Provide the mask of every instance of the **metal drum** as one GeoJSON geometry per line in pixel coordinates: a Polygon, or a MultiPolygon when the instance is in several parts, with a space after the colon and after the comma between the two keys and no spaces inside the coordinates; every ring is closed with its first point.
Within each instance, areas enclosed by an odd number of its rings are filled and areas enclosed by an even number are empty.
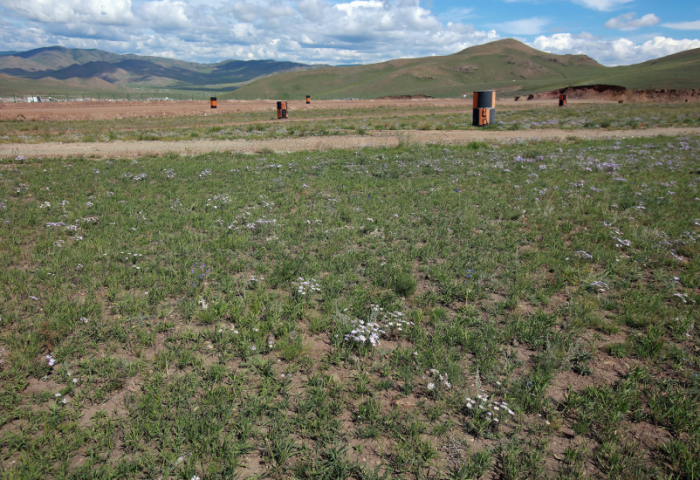
{"type": "Polygon", "coordinates": [[[492,90],[490,91],[473,92],[473,126],[485,126],[495,123],[496,113],[495,109],[496,105],[496,92],[492,90]]]}
{"type": "Polygon", "coordinates": [[[284,119],[288,118],[287,101],[277,101],[277,109],[278,119],[284,119]]]}

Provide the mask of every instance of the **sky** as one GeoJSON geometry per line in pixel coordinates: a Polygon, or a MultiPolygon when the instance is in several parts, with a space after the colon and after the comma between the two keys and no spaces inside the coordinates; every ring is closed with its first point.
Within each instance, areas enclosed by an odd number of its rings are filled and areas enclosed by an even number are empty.
{"type": "Polygon", "coordinates": [[[394,58],[407,58],[451,54],[471,46],[505,38],[515,38],[537,49],[557,54],[585,54],[608,66],[637,63],[694,48],[700,48],[700,2],[695,0],[488,0],[480,2],[448,0],[226,0],[0,0],[0,51],[22,51],[45,46],[60,45],[71,48],[97,48],[113,52],[160,56],[204,63],[233,59],[265,59],[337,65],[376,63],[394,58]]]}

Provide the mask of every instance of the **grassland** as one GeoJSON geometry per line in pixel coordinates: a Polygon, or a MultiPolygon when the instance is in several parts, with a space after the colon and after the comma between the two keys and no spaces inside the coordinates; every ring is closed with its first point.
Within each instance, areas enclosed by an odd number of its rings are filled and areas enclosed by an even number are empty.
{"type": "MultiPolygon", "coordinates": [[[[263,112],[229,113],[212,116],[167,117],[105,120],[36,121],[16,120],[0,122],[0,144],[12,144],[52,142],[107,142],[121,140],[153,141],[158,140],[173,141],[199,139],[255,139],[345,135],[387,130],[473,130],[470,108],[438,107],[428,105],[408,110],[404,108],[358,108],[344,110],[326,109],[293,111],[291,120],[279,122],[274,111],[263,112]]],[[[497,123],[486,128],[497,131],[543,129],[573,130],[582,128],[616,130],[632,130],[656,127],[691,127],[700,126],[698,107],[692,104],[576,104],[564,109],[556,107],[519,107],[499,108],[497,123]]]]}
{"type": "MultiPolygon", "coordinates": [[[[695,478],[700,470],[700,447],[698,302],[700,298],[700,139],[672,137],[613,141],[474,143],[460,147],[400,144],[398,148],[246,155],[228,153],[131,159],[12,160],[0,164],[0,478],[149,478],[379,479],[384,478],[695,478]]],[[[512,111],[497,128],[540,128],[532,121],[587,121],[597,130],[608,117],[606,106],[566,110],[512,111]]],[[[687,106],[668,106],[661,116],[635,105],[617,111],[608,128],[634,128],[625,122],[698,123],[698,114],[687,106]]],[[[415,122],[443,125],[453,113],[404,117],[371,109],[347,120],[361,128],[415,122]]],[[[16,123],[1,124],[5,136],[24,127],[47,136],[26,141],[66,139],[68,124],[16,123]]],[[[138,131],[188,130],[175,119],[129,120],[138,131]]],[[[118,123],[69,123],[78,132],[96,137],[120,129],[118,123]]],[[[189,117],[191,132],[208,132],[221,118],[189,117]]],[[[330,131],[332,122],[308,111],[309,123],[330,131]]],[[[265,119],[249,113],[251,125],[265,119]]]]}

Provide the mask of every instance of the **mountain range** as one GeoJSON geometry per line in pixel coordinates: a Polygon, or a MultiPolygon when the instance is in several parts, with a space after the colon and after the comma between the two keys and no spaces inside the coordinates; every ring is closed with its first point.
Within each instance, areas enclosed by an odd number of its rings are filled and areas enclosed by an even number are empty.
{"type": "Polygon", "coordinates": [[[236,95],[279,97],[310,95],[317,97],[349,97],[403,95],[454,96],[477,90],[496,89],[516,95],[546,91],[577,85],[607,84],[633,89],[683,89],[700,88],[700,49],[690,50],[635,65],[606,67],[586,55],[557,55],[539,51],[513,39],[506,39],[468,48],[451,55],[392,60],[376,64],[336,67],[269,60],[228,60],[211,64],[202,64],[167,58],[129,54],[118,54],[96,49],[70,49],[62,47],[48,47],[22,52],[0,52],[0,96],[16,93],[90,93],[110,91],[133,92],[158,90],[228,92],[236,90],[236,95]]]}
{"type": "Polygon", "coordinates": [[[318,67],[299,63],[268,60],[229,60],[212,64],[202,64],[166,58],[128,54],[123,55],[96,49],[72,49],[57,46],[36,49],[25,52],[0,52],[0,74],[31,80],[45,80],[54,85],[59,85],[58,81],[73,85],[82,85],[97,88],[112,89],[120,87],[127,89],[140,89],[167,88],[179,90],[195,90],[214,89],[218,91],[229,91],[244,83],[260,77],[286,71],[299,71],[318,67]]]}

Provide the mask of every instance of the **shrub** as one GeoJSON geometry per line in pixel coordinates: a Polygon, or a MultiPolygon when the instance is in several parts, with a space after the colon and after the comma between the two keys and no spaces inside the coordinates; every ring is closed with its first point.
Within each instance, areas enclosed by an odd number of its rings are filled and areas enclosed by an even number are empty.
{"type": "Polygon", "coordinates": [[[417,285],[416,281],[409,273],[403,272],[396,275],[394,281],[394,291],[399,295],[405,297],[409,297],[415,292],[417,285]]]}

